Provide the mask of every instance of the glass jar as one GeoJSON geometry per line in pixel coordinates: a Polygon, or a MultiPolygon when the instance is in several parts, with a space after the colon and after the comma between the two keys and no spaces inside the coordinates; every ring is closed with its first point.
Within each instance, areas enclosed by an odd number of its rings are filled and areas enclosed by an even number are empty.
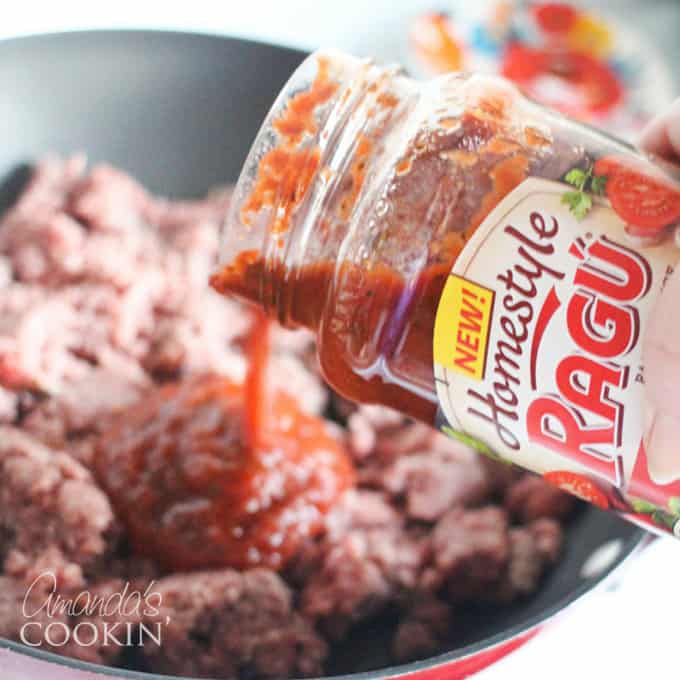
{"type": "Polygon", "coordinates": [[[490,75],[451,74],[420,83],[399,71],[331,51],[310,56],[288,82],[259,132],[237,185],[221,248],[221,269],[211,280],[215,289],[256,303],[286,326],[311,328],[317,335],[321,368],[330,385],[349,400],[387,405],[469,442],[483,452],[506,458],[541,473],[569,472],[552,481],[633,515],[635,497],[666,511],[670,492],[646,468],[638,489],[632,482],[655,417],[643,407],[640,353],[641,326],[677,256],[671,233],[680,216],[680,182],[629,146],[531,102],[507,81],[490,75]]]}

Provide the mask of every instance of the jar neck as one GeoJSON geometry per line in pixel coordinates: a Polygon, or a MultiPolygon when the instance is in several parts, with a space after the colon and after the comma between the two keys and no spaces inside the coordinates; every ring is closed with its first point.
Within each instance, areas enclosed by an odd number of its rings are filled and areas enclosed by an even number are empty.
{"type": "Polygon", "coordinates": [[[286,325],[316,328],[332,286],[333,268],[341,257],[342,246],[364,203],[378,190],[377,174],[384,168],[385,138],[403,123],[417,93],[415,85],[395,68],[386,68],[339,53],[325,52],[312,55],[299,67],[277,99],[255,141],[238,182],[222,238],[220,257],[223,270],[212,282],[222,292],[232,292],[262,306],[268,314],[286,325]],[[309,296],[310,280],[316,292],[309,296]],[[304,277],[306,295],[300,292],[304,277]]]}

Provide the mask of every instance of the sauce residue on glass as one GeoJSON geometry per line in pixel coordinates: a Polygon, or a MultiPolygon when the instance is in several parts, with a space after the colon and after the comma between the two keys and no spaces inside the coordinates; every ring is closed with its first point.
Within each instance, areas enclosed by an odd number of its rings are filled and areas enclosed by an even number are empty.
{"type": "Polygon", "coordinates": [[[313,136],[317,133],[317,122],[315,116],[318,107],[328,102],[337,92],[339,85],[328,77],[330,65],[328,59],[321,57],[317,60],[318,66],[316,77],[308,89],[300,91],[290,99],[281,115],[271,123],[280,138],[280,142],[263,156],[259,163],[256,181],[251,194],[241,207],[241,218],[244,224],[250,224],[251,215],[258,212],[264,207],[277,207],[277,216],[272,228],[272,233],[283,233],[288,229],[293,212],[306,193],[319,165],[320,151],[317,145],[305,145],[301,143],[306,135],[313,136]]]}
{"type": "MultiPolygon", "coordinates": [[[[405,390],[397,385],[384,382],[380,376],[365,378],[354,372],[346,358],[348,349],[354,343],[366,342],[375,332],[379,320],[368,318],[361,321],[354,316],[354,324],[326,326],[318,344],[322,369],[326,380],[344,397],[357,401],[383,403],[426,422],[433,422],[437,405],[405,390]]],[[[432,339],[437,305],[450,270],[450,265],[433,265],[422,271],[411,294],[420,301],[413,313],[404,348],[411,360],[431,372],[433,356],[432,339]]],[[[328,292],[332,287],[336,272],[336,262],[321,262],[290,271],[280,267],[268,273],[275,286],[283,285],[289,275],[296,279],[296,294],[289,309],[289,321],[291,325],[317,329],[323,316],[328,292]]],[[[343,262],[338,273],[343,279],[342,303],[357,309],[364,307],[365,300],[371,298],[370,307],[378,314],[395,309],[405,294],[406,285],[402,277],[388,267],[379,267],[369,272],[343,262]]],[[[245,299],[258,299],[259,287],[251,289],[247,283],[260,281],[265,264],[255,250],[240,254],[236,262],[211,279],[213,287],[220,292],[235,294],[245,299]]]]}
{"type": "MultiPolygon", "coordinates": [[[[503,91],[485,93],[477,99],[476,106],[454,120],[445,118],[444,136],[422,134],[416,137],[394,168],[395,190],[392,194],[395,212],[409,216],[415,210],[427,210],[428,205],[415,208],[412,204],[414,188],[427,183],[444,156],[453,164],[449,176],[455,178],[456,169],[479,168],[483,182],[473,187],[474,195],[458,202],[468,213],[460,212],[460,221],[441,232],[436,243],[431,244],[432,258],[413,280],[407,281],[400,272],[383,263],[374,263],[368,269],[349,262],[322,260],[289,268],[279,260],[265,261],[265,256],[257,250],[243,251],[211,278],[211,285],[219,292],[275,308],[276,300],[261,298],[294,283],[295,292],[287,297],[286,322],[293,327],[300,326],[319,332],[318,347],[321,365],[325,378],[337,391],[350,400],[385,404],[425,422],[435,422],[436,402],[413,392],[379,374],[364,375],[353,369],[352,353],[359,354],[362,346],[377,346],[379,355],[389,360],[396,351],[408,361],[411,372],[424,377],[434,394],[433,353],[432,341],[437,308],[448,276],[456,259],[473,233],[498,203],[528,176],[531,162],[528,150],[517,139],[517,135],[506,133],[511,115],[511,104],[503,91]],[[384,320],[397,318],[398,310],[404,320],[396,340],[394,326],[384,320]],[[327,317],[329,310],[353,310],[345,316],[335,312],[331,323],[327,317]]],[[[340,220],[348,220],[365,180],[365,173],[380,134],[380,127],[373,134],[358,137],[338,213],[340,220]]],[[[408,238],[397,226],[393,238],[408,238]]]]}

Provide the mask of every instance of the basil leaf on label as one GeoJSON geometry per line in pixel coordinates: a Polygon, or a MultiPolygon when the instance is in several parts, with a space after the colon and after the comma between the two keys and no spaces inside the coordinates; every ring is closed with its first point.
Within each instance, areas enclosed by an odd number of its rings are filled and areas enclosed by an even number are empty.
{"type": "Polygon", "coordinates": [[[579,199],[576,205],[572,207],[572,212],[578,220],[582,220],[588,213],[592,206],[592,200],[589,195],[584,193],[579,193],[579,199]]]}
{"type": "Polygon", "coordinates": [[[563,194],[561,199],[561,203],[569,205],[570,211],[578,220],[582,220],[585,217],[592,206],[592,200],[589,195],[581,191],[570,191],[563,194]]]}
{"type": "Polygon", "coordinates": [[[636,513],[647,514],[651,514],[659,509],[655,506],[647,501],[640,499],[631,499],[631,504],[633,508],[636,513]]]}
{"type": "Polygon", "coordinates": [[[676,516],[680,516],[680,497],[671,497],[668,502],[668,506],[671,512],[676,516]]]}
{"type": "Polygon", "coordinates": [[[574,168],[567,173],[564,178],[566,182],[574,186],[578,187],[582,187],[585,181],[586,177],[586,173],[582,170],[578,168],[574,168]]]}
{"type": "Polygon", "coordinates": [[[591,166],[585,171],[579,168],[574,168],[568,172],[564,177],[565,182],[575,187],[575,191],[568,191],[563,194],[561,202],[564,204],[569,205],[570,211],[579,221],[584,219],[593,206],[592,198],[590,193],[598,195],[604,194],[607,178],[603,176],[593,176],[593,167],[591,166]]]}
{"type": "Polygon", "coordinates": [[[591,191],[596,194],[600,195],[604,194],[605,189],[608,177],[604,176],[594,176],[591,180],[591,191]]]}
{"type": "Polygon", "coordinates": [[[652,519],[656,522],[665,526],[672,530],[676,520],[676,517],[662,510],[657,510],[652,513],[652,519]]]}
{"type": "Polygon", "coordinates": [[[496,454],[489,446],[464,433],[456,431],[447,426],[442,426],[441,431],[448,436],[459,441],[464,444],[472,448],[479,453],[488,457],[495,461],[510,465],[513,463],[496,454]]]}
{"type": "Polygon", "coordinates": [[[563,194],[561,198],[561,203],[569,205],[571,209],[579,202],[580,198],[580,192],[576,191],[568,191],[563,194]]]}

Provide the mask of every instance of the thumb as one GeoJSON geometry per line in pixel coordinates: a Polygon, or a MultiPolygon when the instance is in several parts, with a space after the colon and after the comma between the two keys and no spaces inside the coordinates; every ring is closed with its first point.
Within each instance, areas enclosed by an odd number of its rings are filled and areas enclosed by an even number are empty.
{"type": "Polygon", "coordinates": [[[658,483],[667,483],[680,477],[680,271],[676,271],[667,282],[652,312],[644,340],[643,357],[645,376],[646,416],[646,431],[645,440],[650,476],[658,483]]]}
{"type": "Polygon", "coordinates": [[[669,109],[652,121],[643,131],[638,142],[641,148],[669,161],[677,163],[680,159],[680,98],[673,103],[669,109]]]}

